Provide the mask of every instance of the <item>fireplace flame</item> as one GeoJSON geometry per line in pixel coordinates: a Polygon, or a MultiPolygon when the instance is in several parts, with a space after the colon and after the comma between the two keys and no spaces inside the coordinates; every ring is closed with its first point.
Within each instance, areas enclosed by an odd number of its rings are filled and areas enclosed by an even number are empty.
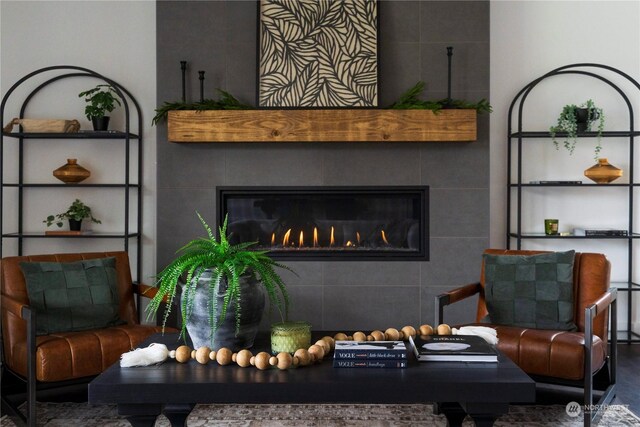
{"type": "Polygon", "coordinates": [[[323,250],[331,248],[362,248],[366,250],[368,247],[376,248],[384,246],[391,247],[392,245],[389,241],[384,229],[379,229],[380,234],[376,242],[369,242],[368,237],[362,238],[360,231],[352,231],[349,240],[346,235],[344,243],[341,236],[336,236],[336,231],[335,226],[331,226],[328,231],[329,237],[328,242],[324,243],[320,242],[320,234],[324,230],[319,230],[317,226],[310,229],[302,229],[298,227],[288,228],[280,238],[278,232],[272,232],[270,240],[273,249],[280,245],[276,242],[282,241],[282,249],[308,249],[323,250]],[[307,240],[305,243],[305,231],[307,235],[307,240]],[[313,233],[313,237],[309,236],[313,233]]]}

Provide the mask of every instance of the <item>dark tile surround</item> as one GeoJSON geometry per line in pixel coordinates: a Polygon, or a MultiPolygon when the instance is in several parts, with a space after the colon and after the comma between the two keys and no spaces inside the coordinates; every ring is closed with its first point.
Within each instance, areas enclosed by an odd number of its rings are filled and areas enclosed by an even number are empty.
{"type": "MultiPolygon", "coordinates": [[[[215,222],[215,187],[221,185],[429,185],[431,193],[430,231],[430,262],[289,262],[300,276],[284,275],[293,300],[292,318],[309,320],[316,329],[371,329],[433,322],[433,298],[443,290],[478,279],[482,249],[488,246],[489,224],[489,119],[480,115],[477,143],[396,143],[174,144],[166,141],[166,126],[158,126],[158,155],[157,257],[158,269],[169,262],[182,244],[203,233],[194,211],[199,211],[211,225],[215,222]]],[[[380,106],[388,105],[419,80],[425,81],[427,99],[446,97],[447,46],[454,46],[452,88],[454,97],[476,101],[489,96],[489,1],[380,1],[379,6],[380,23],[379,32],[380,106]]],[[[243,101],[256,104],[256,54],[257,3],[245,1],[163,1],[157,3],[158,104],[181,98],[179,60],[189,61],[188,98],[197,99],[199,91],[197,70],[206,70],[205,97],[216,97],[214,87],[227,90],[243,101]]],[[[446,316],[451,322],[471,320],[472,304],[461,304],[446,316]]]]}

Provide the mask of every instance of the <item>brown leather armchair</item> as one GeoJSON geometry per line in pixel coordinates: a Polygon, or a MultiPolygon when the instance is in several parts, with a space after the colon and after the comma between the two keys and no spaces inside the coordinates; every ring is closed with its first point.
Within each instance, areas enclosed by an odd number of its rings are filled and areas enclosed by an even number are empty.
{"type": "MultiPolygon", "coordinates": [[[[35,255],[31,256],[16,256],[3,258],[1,264],[1,306],[3,370],[7,370],[27,382],[27,417],[16,411],[16,415],[29,425],[35,426],[36,386],[65,385],[87,381],[118,361],[121,354],[131,350],[150,335],[161,331],[160,327],[140,324],[134,293],[150,297],[155,295],[156,288],[132,283],[128,253],[114,252],[35,255]],[[20,262],[70,262],[115,256],[119,299],[119,316],[126,324],[106,328],[36,336],[36,314],[30,307],[24,275],[20,267],[20,262]]],[[[3,402],[15,411],[15,405],[3,394],[3,402]]]]}
{"type": "MultiPolygon", "coordinates": [[[[610,264],[604,255],[592,253],[576,253],[574,261],[574,321],[577,327],[576,332],[538,329],[480,323],[488,313],[484,293],[485,281],[483,263],[479,282],[460,287],[436,297],[436,324],[443,323],[444,307],[478,294],[476,324],[496,328],[499,340],[498,347],[501,352],[513,360],[517,365],[538,382],[580,387],[584,389],[584,426],[588,425],[601,414],[593,408],[601,409],[615,397],[617,332],[616,325],[616,289],[610,289],[610,264]],[[594,384],[603,391],[599,401],[594,405],[594,384]],[[609,330],[609,317],[611,325],[609,330]]],[[[538,251],[486,249],[485,253],[499,255],[533,255],[545,252],[538,251]]]]}

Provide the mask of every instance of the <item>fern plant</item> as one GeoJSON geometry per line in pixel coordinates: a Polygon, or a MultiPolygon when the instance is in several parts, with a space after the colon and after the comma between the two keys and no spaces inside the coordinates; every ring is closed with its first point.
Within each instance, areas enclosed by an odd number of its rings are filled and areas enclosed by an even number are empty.
{"type": "Polygon", "coordinates": [[[198,111],[211,110],[230,110],[253,109],[253,107],[247,104],[244,104],[229,93],[221,89],[217,89],[221,96],[219,100],[209,99],[203,99],[203,100],[191,103],[183,102],[166,102],[160,107],[155,110],[156,114],[152,120],[152,125],[156,125],[166,119],[168,112],[174,110],[194,110],[198,111]]]}
{"type": "Polygon", "coordinates": [[[425,84],[423,81],[418,81],[413,87],[404,92],[396,102],[389,106],[390,109],[426,109],[431,110],[436,113],[442,109],[475,109],[479,113],[492,113],[492,108],[488,101],[484,98],[476,103],[472,103],[464,100],[451,99],[447,98],[436,100],[422,100],[418,98],[423,92],[425,84]]]}
{"type": "Polygon", "coordinates": [[[284,283],[273,267],[291,270],[287,267],[274,261],[263,251],[252,251],[247,249],[258,242],[247,242],[234,245],[230,244],[227,234],[227,217],[219,231],[219,240],[202,217],[197,213],[199,219],[207,233],[207,237],[193,240],[178,250],[179,256],[158,274],[156,284],[159,290],[147,307],[148,319],[154,317],[163,301],[167,302],[162,323],[164,329],[181,279],[185,279],[181,304],[181,337],[186,338],[186,324],[193,310],[195,297],[195,291],[205,270],[211,270],[209,313],[209,325],[213,335],[225,319],[230,304],[235,305],[236,336],[239,330],[241,307],[240,283],[243,275],[253,275],[264,288],[272,305],[276,306],[283,320],[288,319],[289,297],[284,283]],[[218,305],[216,291],[227,282],[220,314],[216,319],[218,305]]]}

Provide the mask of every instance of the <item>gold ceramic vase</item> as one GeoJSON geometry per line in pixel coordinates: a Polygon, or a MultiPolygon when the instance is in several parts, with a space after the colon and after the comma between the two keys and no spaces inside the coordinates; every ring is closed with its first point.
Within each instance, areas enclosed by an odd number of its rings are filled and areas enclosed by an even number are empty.
{"type": "Polygon", "coordinates": [[[90,176],[90,171],[86,169],[77,163],[77,159],[67,159],[67,163],[59,168],[53,171],[53,176],[67,184],[72,183],[78,183],[86,179],[90,176]]]}
{"type": "Polygon", "coordinates": [[[623,175],[623,170],[612,165],[608,162],[606,158],[598,158],[598,163],[585,170],[584,175],[595,182],[601,184],[609,183],[619,178],[623,175]]]}

